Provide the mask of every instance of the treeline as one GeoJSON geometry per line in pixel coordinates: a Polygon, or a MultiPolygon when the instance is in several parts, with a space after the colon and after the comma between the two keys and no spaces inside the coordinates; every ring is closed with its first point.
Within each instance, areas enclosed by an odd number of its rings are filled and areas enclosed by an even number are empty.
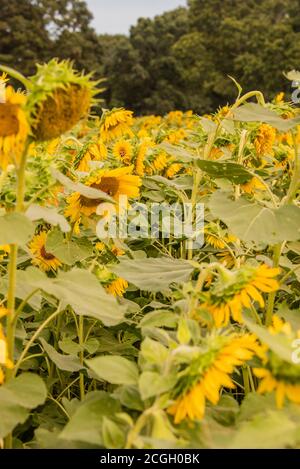
{"type": "Polygon", "coordinates": [[[300,68],[300,15],[299,0],[188,0],[188,7],[177,9],[151,19],[141,19],[131,28],[130,35],[98,35],[91,26],[92,16],[83,0],[1,0],[0,27],[0,62],[15,67],[25,74],[33,73],[36,62],[46,61],[52,57],[71,58],[78,68],[95,72],[97,77],[106,76],[105,107],[124,106],[134,110],[138,114],[164,113],[173,109],[192,110],[201,113],[211,111],[233,99],[236,94],[236,89],[228,75],[234,77],[242,86],[244,90],[259,89],[270,99],[280,90],[290,92],[289,83],[283,76],[284,71],[300,68]]]}

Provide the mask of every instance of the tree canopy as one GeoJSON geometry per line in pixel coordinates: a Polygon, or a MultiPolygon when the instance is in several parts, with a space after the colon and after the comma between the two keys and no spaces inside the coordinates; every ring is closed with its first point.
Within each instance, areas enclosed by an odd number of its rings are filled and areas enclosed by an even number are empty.
{"type": "Polygon", "coordinates": [[[244,2],[237,0],[188,0],[187,8],[179,8],[150,19],[142,18],[131,28],[129,36],[97,34],[91,25],[92,16],[85,2],[80,0],[2,0],[0,26],[0,62],[17,68],[25,74],[33,73],[36,62],[48,61],[51,57],[69,58],[75,62],[77,68],[95,72],[96,77],[103,76],[107,79],[105,96],[106,106],[125,106],[139,113],[165,113],[175,108],[184,110],[191,109],[200,113],[211,111],[233,99],[236,94],[235,86],[229,76],[234,77],[246,91],[250,89],[260,89],[270,99],[279,91],[289,91],[283,72],[300,67],[300,16],[298,0],[251,0],[244,2]]]}

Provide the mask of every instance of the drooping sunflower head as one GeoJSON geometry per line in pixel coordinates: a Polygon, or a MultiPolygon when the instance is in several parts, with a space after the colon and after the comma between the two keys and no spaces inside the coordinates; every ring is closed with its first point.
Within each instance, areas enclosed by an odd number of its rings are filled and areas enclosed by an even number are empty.
{"type": "Polygon", "coordinates": [[[275,140],[276,136],[276,132],[275,128],[274,128],[268,124],[261,124],[259,127],[256,137],[254,141],[254,146],[258,155],[261,156],[268,155],[272,155],[273,153],[273,147],[275,140]]]}
{"type": "Polygon", "coordinates": [[[110,283],[105,287],[107,292],[111,295],[120,297],[123,296],[128,286],[128,282],[124,279],[119,277],[117,278],[116,278],[110,283]]]}
{"type": "Polygon", "coordinates": [[[10,86],[5,86],[6,78],[0,78],[1,95],[0,98],[0,168],[6,169],[9,164],[13,164],[18,165],[25,147],[26,141],[30,131],[30,129],[25,111],[26,97],[22,92],[16,91],[10,86]]]}
{"type": "Polygon", "coordinates": [[[99,82],[92,81],[91,75],[84,75],[77,72],[73,69],[71,62],[54,59],[47,64],[43,65],[37,65],[38,69],[36,74],[30,78],[30,94],[28,103],[28,107],[31,114],[32,120],[33,133],[36,140],[42,141],[56,138],[73,128],[81,119],[87,116],[90,110],[91,106],[95,101],[94,96],[102,90],[96,89],[96,86],[99,82]]]}
{"type": "Polygon", "coordinates": [[[250,308],[253,302],[257,303],[261,307],[265,306],[265,301],[263,297],[263,293],[268,293],[277,291],[279,287],[279,282],[274,278],[280,273],[280,269],[275,268],[271,268],[266,265],[254,266],[247,264],[235,271],[230,271],[226,269],[222,269],[223,273],[207,294],[204,302],[201,307],[207,310],[211,315],[214,321],[216,327],[223,327],[227,325],[231,317],[235,322],[243,323],[242,313],[244,309],[250,308]]]}
{"type": "Polygon", "coordinates": [[[31,252],[32,256],[32,264],[40,268],[43,272],[53,271],[57,271],[62,265],[61,261],[57,258],[51,253],[47,252],[46,247],[47,235],[47,231],[41,231],[39,234],[35,235],[30,244],[29,243],[29,248],[31,252]]]}
{"type": "Polygon", "coordinates": [[[172,395],[174,402],[168,409],[169,414],[173,415],[175,424],[179,423],[185,419],[195,420],[196,419],[200,420],[204,417],[206,400],[210,401],[214,406],[218,403],[220,396],[220,390],[224,387],[230,389],[236,388],[231,378],[231,376],[237,367],[242,365],[249,360],[255,355],[262,356],[262,351],[254,335],[250,334],[239,335],[237,334],[221,335],[207,336],[203,345],[199,353],[193,353],[191,362],[184,367],[178,374],[179,378],[173,391],[172,395]]]}
{"type": "Polygon", "coordinates": [[[100,128],[100,136],[103,140],[105,142],[111,141],[128,135],[130,137],[134,136],[131,128],[133,125],[133,115],[132,111],[126,110],[122,108],[116,108],[109,111],[104,111],[101,119],[100,128]]]}
{"type": "Polygon", "coordinates": [[[281,320],[278,316],[274,315],[272,324],[269,328],[269,332],[276,337],[277,343],[286,347],[286,349],[291,351],[290,355],[285,359],[273,348],[266,348],[265,357],[262,361],[263,367],[253,369],[255,376],[261,380],[257,391],[262,394],[275,392],[276,403],[279,408],[282,407],[286,398],[296,404],[300,404],[300,376],[299,355],[296,350],[300,345],[300,331],[292,330],[290,324],[281,320]]]}

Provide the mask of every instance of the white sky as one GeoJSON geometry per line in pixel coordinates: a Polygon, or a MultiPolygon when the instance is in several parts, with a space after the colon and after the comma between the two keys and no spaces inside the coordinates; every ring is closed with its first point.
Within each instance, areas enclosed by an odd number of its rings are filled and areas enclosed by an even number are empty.
{"type": "Polygon", "coordinates": [[[126,35],[129,31],[130,26],[135,24],[138,18],[143,17],[153,17],[166,11],[171,10],[179,6],[186,6],[186,0],[86,0],[88,6],[94,17],[93,25],[97,32],[101,34],[107,33],[114,34],[122,33],[126,35]]]}

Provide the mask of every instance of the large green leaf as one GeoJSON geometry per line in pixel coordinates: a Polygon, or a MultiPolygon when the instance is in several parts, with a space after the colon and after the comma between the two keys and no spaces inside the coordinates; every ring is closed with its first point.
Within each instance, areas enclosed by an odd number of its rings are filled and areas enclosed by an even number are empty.
{"type": "Polygon", "coordinates": [[[137,259],[133,260],[127,259],[121,259],[120,264],[114,266],[112,270],[121,277],[132,283],[142,290],[151,291],[155,292],[164,290],[169,288],[172,283],[182,283],[188,280],[193,270],[192,266],[188,261],[164,257],[162,258],[157,258],[137,259]]]}
{"type": "Polygon", "coordinates": [[[64,355],[57,352],[54,347],[49,344],[42,338],[39,339],[44,349],[49,357],[57,367],[61,370],[71,372],[77,372],[85,368],[80,363],[78,357],[74,355],[64,355]]]}
{"type": "Polygon", "coordinates": [[[85,360],[88,366],[100,379],[108,382],[114,384],[122,384],[129,385],[136,384],[138,380],[138,369],[136,363],[125,358],[120,356],[101,356],[94,358],[90,360],[85,360]]]}
{"type": "Polygon", "coordinates": [[[170,376],[163,376],[158,373],[149,371],[144,371],[141,375],[139,379],[139,388],[141,396],[144,401],[150,397],[156,396],[169,390],[173,387],[175,383],[177,378],[174,378],[170,376]]]}
{"type": "Polygon", "coordinates": [[[250,180],[253,176],[248,170],[241,165],[236,163],[228,162],[221,162],[204,160],[198,159],[197,164],[201,170],[207,173],[214,178],[225,178],[236,184],[241,184],[245,183],[250,180]]]}
{"type": "Polygon", "coordinates": [[[58,230],[54,230],[48,234],[46,244],[46,251],[54,255],[64,263],[68,265],[73,265],[77,262],[81,261],[89,257],[93,254],[93,246],[91,242],[87,239],[81,238],[71,241],[66,240],[62,233],[58,230]]]}
{"type": "Polygon", "coordinates": [[[246,199],[242,197],[236,201],[231,199],[229,193],[221,191],[217,191],[212,196],[210,200],[209,207],[213,216],[222,220],[235,235],[240,239],[244,241],[250,241],[258,243],[275,244],[285,241],[294,241],[300,238],[300,208],[292,205],[287,206],[283,206],[277,209],[267,208],[256,203],[252,203],[246,199]]]}
{"type": "Polygon", "coordinates": [[[51,169],[52,176],[57,180],[64,186],[70,190],[74,192],[78,192],[85,197],[91,199],[96,199],[103,200],[115,203],[114,199],[113,199],[103,191],[90,187],[78,182],[77,183],[73,181],[56,169],[51,169]]]}
{"type": "Polygon", "coordinates": [[[79,441],[88,443],[94,445],[101,446],[103,442],[102,433],[103,417],[110,417],[119,410],[119,403],[105,392],[99,391],[88,394],[86,398],[75,412],[61,433],[59,438],[70,441],[79,441]]]}
{"type": "Polygon", "coordinates": [[[3,438],[19,424],[24,422],[27,418],[30,410],[44,403],[47,395],[47,389],[41,377],[30,373],[24,373],[13,379],[6,384],[0,387],[0,438],[3,438]]]}
{"type": "Polygon", "coordinates": [[[32,223],[25,215],[17,213],[10,213],[0,217],[0,245],[5,244],[14,244],[25,245],[29,242],[33,235],[34,231],[34,227],[32,223]]]}
{"type": "Polygon", "coordinates": [[[292,356],[293,350],[291,346],[290,342],[286,336],[282,335],[272,335],[267,329],[260,326],[245,318],[244,319],[245,323],[250,330],[252,332],[265,344],[275,353],[283,360],[289,363],[293,364],[292,356]]]}
{"type": "Polygon", "coordinates": [[[107,326],[112,326],[118,324],[123,321],[126,307],[119,304],[116,298],[106,292],[99,282],[95,275],[83,269],[74,269],[68,272],[60,272],[56,278],[49,278],[44,274],[40,273],[37,269],[30,268],[27,281],[31,285],[35,288],[39,288],[49,294],[54,296],[62,302],[62,308],[70,305],[77,314],[80,315],[92,317],[101,321],[107,326]]]}
{"type": "Polygon", "coordinates": [[[272,126],[276,128],[280,131],[286,132],[296,126],[300,123],[300,118],[288,119],[284,119],[277,115],[275,112],[268,108],[255,103],[247,103],[233,111],[234,119],[238,121],[247,122],[262,122],[267,123],[272,126]]]}
{"type": "Polygon", "coordinates": [[[63,215],[59,214],[56,208],[49,208],[41,206],[34,204],[32,204],[26,212],[26,215],[30,220],[35,221],[42,219],[48,223],[54,226],[59,226],[63,232],[68,232],[72,229],[69,224],[63,215]]]}

